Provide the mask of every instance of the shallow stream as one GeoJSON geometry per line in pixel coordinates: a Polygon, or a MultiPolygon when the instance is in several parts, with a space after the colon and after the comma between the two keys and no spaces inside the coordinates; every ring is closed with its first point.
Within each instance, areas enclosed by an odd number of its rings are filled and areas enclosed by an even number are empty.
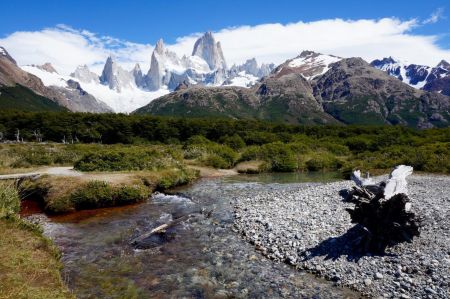
{"type": "Polygon", "coordinates": [[[156,194],[147,202],[131,206],[78,212],[73,214],[49,218],[42,216],[45,234],[54,240],[63,253],[64,278],[78,298],[227,298],[232,297],[249,298],[359,298],[357,293],[334,286],[332,282],[325,281],[287,265],[274,263],[256,252],[252,245],[241,239],[233,229],[233,202],[249,197],[256,193],[280,188],[284,190],[298,188],[299,184],[336,180],[337,174],[268,174],[262,175],[244,175],[212,179],[203,179],[192,185],[174,190],[172,195],[156,194]],[[183,220],[168,228],[165,234],[153,235],[133,245],[132,240],[165,223],[170,223],[175,219],[183,220]]]}

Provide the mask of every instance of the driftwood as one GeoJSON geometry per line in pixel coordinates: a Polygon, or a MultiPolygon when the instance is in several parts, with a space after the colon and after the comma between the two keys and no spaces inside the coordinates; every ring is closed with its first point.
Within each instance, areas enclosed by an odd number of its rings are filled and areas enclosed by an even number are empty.
{"type": "MultiPolygon", "coordinates": [[[[355,204],[355,208],[351,209],[346,209],[350,214],[352,223],[360,224],[364,229],[366,234],[355,244],[361,252],[366,252],[383,253],[387,247],[392,246],[401,242],[411,242],[414,236],[419,236],[420,221],[415,214],[411,212],[411,202],[407,195],[407,191],[406,176],[412,173],[412,169],[408,166],[398,166],[391,174],[389,180],[378,185],[363,185],[355,186],[348,194],[347,200],[355,204]]],[[[361,180],[354,181],[358,184],[361,180]]]]}
{"type": "Polygon", "coordinates": [[[175,236],[173,232],[172,233],[168,233],[169,230],[179,224],[201,214],[203,214],[206,218],[210,218],[212,214],[213,210],[208,210],[202,209],[197,213],[189,214],[178,217],[167,223],[158,226],[154,228],[150,231],[139,236],[131,240],[130,244],[137,248],[156,247],[152,245],[161,245],[161,243],[172,240],[175,236]],[[150,247],[145,241],[150,240],[150,247]]]}
{"type": "Polygon", "coordinates": [[[131,245],[137,245],[142,242],[146,239],[150,238],[153,235],[157,235],[155,234],[161,235],[165,234],[167,230],[168,229],[176,225],[185,220],[189,219],[192,215],[188,214],[190,215],[185,215],[180,217],[173,220],[168,223],[163,224],[151,230],[151,231],[141,235],[131,241],[131,245]]]}

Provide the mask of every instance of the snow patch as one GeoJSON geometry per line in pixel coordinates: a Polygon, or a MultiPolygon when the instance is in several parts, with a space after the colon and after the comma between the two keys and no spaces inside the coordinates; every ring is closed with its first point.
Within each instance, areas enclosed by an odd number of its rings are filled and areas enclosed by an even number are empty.
{"type": "Polygon", "coordinates": [[[335,56],[313,53],[305,56],[302,55],[298,57],[293,59],[289,62],[287,66],[293,68],[300,68],[300,67],[305,69],[305,71],[311,69],[316,69],[321,70],[309,76],[302,73],[302,74],[305,79],[310,80],[327,72],[329,69],[330,64],[340,61],[343,58],[335,56]]]}
{"type": "Polygon", "coordinates": [[[231,79],[226,83],[222,86],[232,86],[245,87],[249,87],[255,84],[259,79],[259,78],[243,71],[238,73],[238,75],[231,79]]]}

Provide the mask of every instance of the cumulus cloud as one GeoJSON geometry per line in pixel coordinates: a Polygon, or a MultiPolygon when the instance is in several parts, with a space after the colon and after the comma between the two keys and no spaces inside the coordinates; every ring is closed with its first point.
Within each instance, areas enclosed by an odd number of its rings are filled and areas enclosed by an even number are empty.
{"type": "MultiPolygon", "coordinates": [[[[434,65],[442,59],[450,60],[450,49],[443,49],[437,45],[438,35],[414,35],[414,29],[425,24],[415,19],[403,21],[395,18],[385,18],[377,20],[368,19],[354,20],[332,19],[309,22],[301,22],[286,24],[267,24],[226,28],[214,33],[217,40],[221,42],[228,64],[243,63],[246,59],[254,57],[260,62],[269,62],[280,63],[299,54],[303,50],[310,50],[347,57],[359,56],[369,61],[378,58],[392,56],[412,63],[434,65]]],[[[50,62],[63,73],[67,74],[74,70],[77,65],[86,64],[99,73],[108,55],[112,54],[116,56],[119,62],[129,69],[136,63],[140,63],[143,71],[148,71],[153,45],[134,43],[109,36],[100,36],[87,30],[78,30],[62,24],[52,28],[30,32],[18,31],[0,40],[0,45],[4,46],[20,64],[38,64],[50,62]]],[[[178,38],[175,43],[167,46],[179,55],[190,55],[195,41],[202,33],[193,34],[178,38]]],[[[424,22],[431,23],[437,21],[443,14],[439,10],[424,22]]]]}

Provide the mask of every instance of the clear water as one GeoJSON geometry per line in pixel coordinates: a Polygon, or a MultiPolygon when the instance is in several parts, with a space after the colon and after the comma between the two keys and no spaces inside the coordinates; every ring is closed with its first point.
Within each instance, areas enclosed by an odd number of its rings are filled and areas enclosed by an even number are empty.
{"type": "Polygon", "coordinates": [[[64,277],[69,286],[79,298],[249,298],[359,298],[358,294],[346,289],[339,288],[328,282],[284,264],[277,264],[258,254],[251,245],[244,241],[233,230],[233,202],[241,197],[266,190],[298,188],[298,184],[307,181],[331,181],[331,176],[312,175],[308,180],[308,174],[276,174],[244,176],[201,180],[193,185],[177,189],[175,196],[159,195],[144,203],[126,207],[85,211],[69,215],[56,217],[46,220],[44,226],[45,232],[63,251],[64,277]],[[170,238],[153,237],[141,243],[141,250],[130,244],[133,239],[162,224],[166,223],[183,216],[182,221],[167,230],[170,238]]]}

